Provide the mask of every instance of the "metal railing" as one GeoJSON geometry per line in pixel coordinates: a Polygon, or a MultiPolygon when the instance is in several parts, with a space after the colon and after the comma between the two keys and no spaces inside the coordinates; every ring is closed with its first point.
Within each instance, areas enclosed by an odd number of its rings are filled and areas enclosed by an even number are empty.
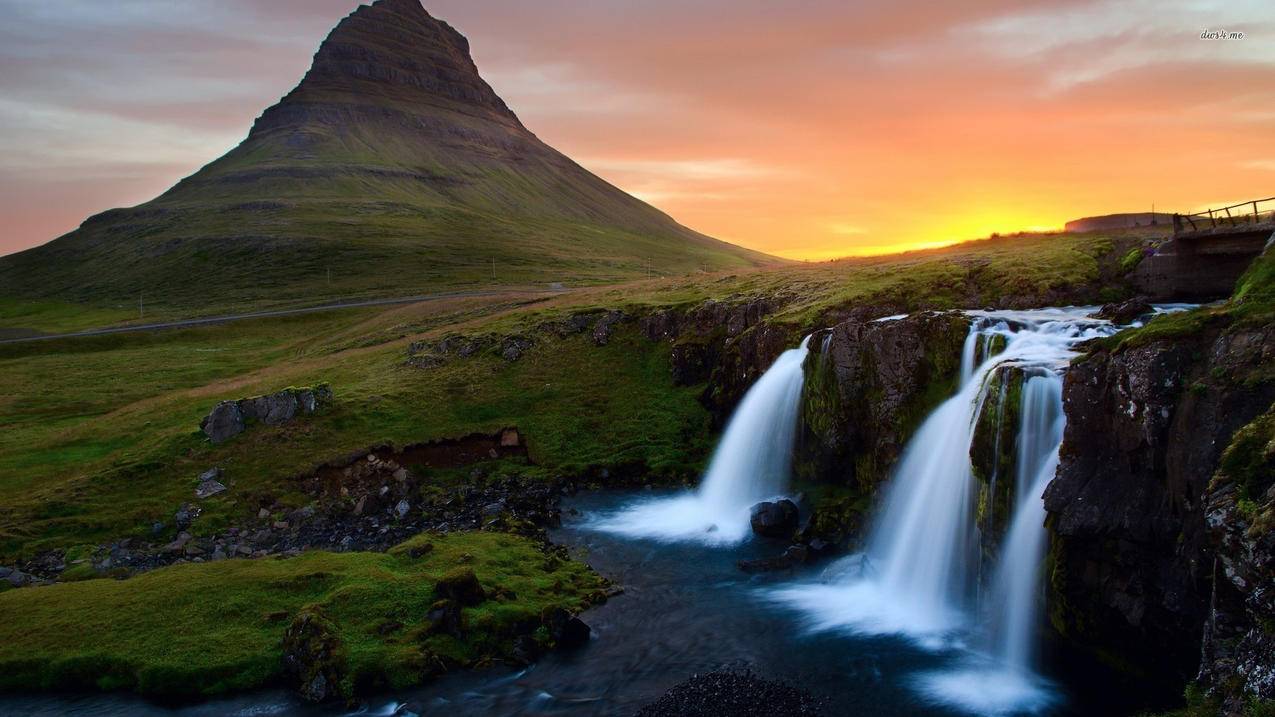
{"type": "Polygon", "coordinates": [[[1251,200],[1220,208],[1210,209],[1192,214],[1174,214],[1173,219],[1174,234],[1216,229],[1220,227],[1237,227],[1245,225],[1256,225],[1275,222],[1275,196],[1263,199],[1251,200]],[[1274,203],[1267,209],[1262,211],[1261,204],[1274,203]]]}

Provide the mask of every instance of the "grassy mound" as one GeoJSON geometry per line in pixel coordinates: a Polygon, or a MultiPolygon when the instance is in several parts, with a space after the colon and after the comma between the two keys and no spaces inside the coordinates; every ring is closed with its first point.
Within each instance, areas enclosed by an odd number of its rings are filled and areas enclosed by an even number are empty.
{"type": "Polygon", "coordinates": [[[414,684],[448,666],[462,666],[510,656],[515,636],[534,631],[545,608],[581,609],[597,596],[602,580],[582,564],[545,554],[535,542],[507,534],[472,533],[416,537],[385,554],[309,552],[290,559],[235,560],[171,566],[122,581],[103,579],[2,592],[0,600],[0,690],[132,690],[152,696],[187,697],[216,694],[279,682],[283,676],[281,641],[292,617],[302,610],[320,611],[335,628],[348,668],[341,692],[348,694],[379,687],[401,687],[414,684]],[[465,626],[460,636],[427,633],[427,616],[437,597],[436,582],[460,565],[472,569],[491,598],[463,610],[465,626]]]}

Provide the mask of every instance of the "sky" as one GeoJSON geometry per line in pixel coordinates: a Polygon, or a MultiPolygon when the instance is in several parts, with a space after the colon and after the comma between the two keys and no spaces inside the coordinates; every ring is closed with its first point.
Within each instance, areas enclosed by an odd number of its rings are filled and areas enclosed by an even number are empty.
{"type": "MultiPolygon", "coordinates": [[[[894,0],[882,4],[841,0],[426,0],[426,9],[467,35],[481,73],[533,132],[589,169],[703,233],[781,256],[812,260],[923,247],[1017,230],[1056,228],[1075,217],[1122,211],[1180,211],[1275,195],[1275,4],[1267,0],[894,0]],[[1208,29],[1243,33],[1242,39],[1201,39],[1208,29]]],[[[0,203],[0,254],[35,246],[71,230],[92,213],[148,200],[242,141],[256,116],[298,83],[322,37],[358,2],[339,0],[0,0],[0,203]]]]}

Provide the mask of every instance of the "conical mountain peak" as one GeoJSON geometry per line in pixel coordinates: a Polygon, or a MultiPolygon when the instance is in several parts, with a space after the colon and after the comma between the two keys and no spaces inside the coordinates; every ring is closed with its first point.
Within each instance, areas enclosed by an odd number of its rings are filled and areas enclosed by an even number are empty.
{"type": "Polygon", "coordinates": [[[451,110],[522,129],[519,119],[481,77],[471,56],[467,39],[448,24],[432,17],[417,0],[378,0],[371,5],[361,6],[338,24],[318,48],[311,67],[298,86],[260,119],[254,131],[266,131],[296,120],[295,106],[342,104],[367,107],[408,114],[430,113],[436,110],[451,110]]]}
{"type": "Polygon", "coordinates": [[[650,274],[758,264],[770,258],[701,235],[592,174],[533,135],[479,75],[465,38],[448,24],[434,18],[415,0],[377,0],[344,17],[322,42],[300,84],[257,119],[245,141],[147,204],[96,215],[78,230],[36,249],[0,259],[0,283],[20,295],[91,301],[120,301],[144,291],[149,301],[195,307],[309,302],[329,296],[402,296],[485,283],[603,282],[650,274]],[[315,284],[314,275],[335,275],[340,281],[315,284]]]}

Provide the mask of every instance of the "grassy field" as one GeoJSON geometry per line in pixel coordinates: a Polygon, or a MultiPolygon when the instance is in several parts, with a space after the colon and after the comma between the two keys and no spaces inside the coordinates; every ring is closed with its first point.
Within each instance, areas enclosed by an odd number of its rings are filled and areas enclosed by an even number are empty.
{"type": "Polygon", "coordinates": [[[0,593],[0,690],[128,690],[167,698],[204,696],[278,683],[282,676],[282,636],[293,616],[303,609],[323,614],[335,627],[349,672],[340,688],[346,695],[419,683],[443,666],[462,666],[510,656],[515,634],[539,623],[543,609],[556,606],[575,612],[595,599],[604,584],[583,564],[545,555],[533,541],[507,534],[470,533],[418,537],[386,553],[331,553],[312,551],[290,559],[225,561],[171,566],[122,581],[101,579],[0,593]],[[426,616],[437,597],[434,583],[453,569],[470,567],[492,598],[463,610],[466,626],[460,637],[428,633],[426,616]],[[432,548],[419,557],[411,557],[427,542],[432,548]]]}

